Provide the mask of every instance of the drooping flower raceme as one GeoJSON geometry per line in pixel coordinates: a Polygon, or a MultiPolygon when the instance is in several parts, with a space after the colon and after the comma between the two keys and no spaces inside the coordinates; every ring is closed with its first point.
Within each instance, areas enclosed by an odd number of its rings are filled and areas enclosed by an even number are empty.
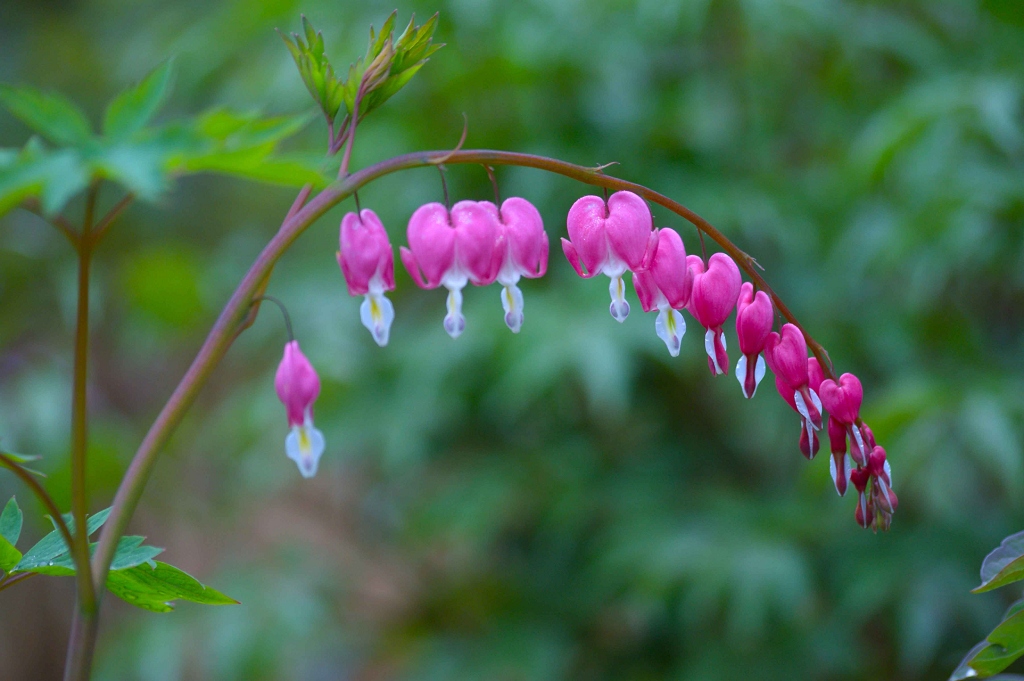
{"type": "Polygon", "coordinates": [[[757,387],[765,374],[765,363],[760,354],[764,349],[773,325],[774,310],[769,296],[763,291],[757,291],[756,296],[750,281],[742,284],[737,302],[736,329],[740,348],[742,355],[738,361],[736,369],[736,375],[744,395],[748,399],[753,397],[757,387]]]}
{"type": "Polygon", "coordinates": [[[469,281],[478,286],[488,285],[495,280],[501,268],[505,254],[498,246],[500,231],[496,208],[489,202],[462,201],[455,204],[450,211],[441,203],[429,203],[417,209],[409,220],[407,234],[409,248],[400,248],[402,262],[418,286],[425,289],[432,289],[442,285],[448,289],[447,313],[444,319],[444,328],[452,338],[456,338],[465,330],[465,319],[462,313],[462,290],[469,281]]]}
{"type": "Polygon", "coordinates": [[[821,404],[817,391],[823,379],[823,374],[816,358],[808,358],[807,346],[802,332],[794,324],[785,324],[779,333],[772,332],[766,341],[765,356],[769,367],[776,376],[776,386],[781,396],[801,415],[802,423],[800,446],[802,453],[810,460],[818,451],[818,441],[816,432],[822,428],[821,404]]]}
{"type": "Polygon", "coordinates": [[[691,255],[687,257],[687,263],[694,273],[693,289],[687,309],[706,330],[705,339],[705,349],[708,356],[709,369],[714,376],[728,372],[728,359],[726,343],[722,326],[735,306],[740,292],[742,280],[738,267],[730,257],[723,253],[715,253],[709,259],[706,270],[703,261],[699,256],[691,255]]]}
{"type": "MultiPolygon", "coordinates": [[[[538,278],[546,273],[549,249],[549,243],[539,211],[527,200],[517,197],[511,197],[503,201],[499,212],[495,208],[495,217],[500,225],[497,248],[503,259],[496,278],[503,288],[501,294],[506,324],[514,333],[518,333],[523,322],[523,296],[517,284],[521,277],[538,278]]],[[[482,206],[495,207],[490,202],[480,202],[482,206]]]]}
{"type": "Polygon", "coordinates": [[[389,330],[394,318],[394,307],[384,293],[395,289],[393,252],[387,233],[378,217],[372,210],[363,209],[359,214],[352,212],[346,214],[341,222],[340,233],[340,248],[337,258],[347,284],[349,294],[366,296],[360,307],[361,322],[368,329],[379,346],[386,346],[389,338],[389,330]]]}
{"type": "Polygon", "coordinates": [[[669,228],[658,229],[657,244],[647,270],[634,272],[633,282],[643,310],[647,312],[659,310],[655,325],[656,333],[665,343],[671,356],[676,357],[680,351],[681,341],[686,329],[685,321],[678,311],[685,308],[690,299],[693,281],[693,275],[686,262],[686,254],[683,242],[678,233],[669,228]]]}
{"type": "Polygon", "coordinates": [[[654,254],[657,238],[649,208],[642,198],[630,191],[618,191],[606,199],[592,195],[582,197],[575,202],[568,213],[567,222],[568,239],[562,238],[563,250],[570,264],[581,277],[588,278],[601,274],[609,276],[611,280],[609,288],[611,299],[610,311],[613,318],[622,323],[629,314],[629,305],[626,301],[623,275],[628,269],[636,272],[648,268],[644,258],[654,254]]]}
{"type": "Polygon", "coordinates": [[[324,439],[322,433],[313,426],[313,404],[320,393],[320,382],[315,370],[301,351],[298,342],[293,340],[285,345],[284,353],[275,378],[275,389],[286,410],[288,423],[291,429],[285,441],[287,456],[296,463],[302,476],[308,478],[315,476],[320,458],[324,449],[324,439]]]}

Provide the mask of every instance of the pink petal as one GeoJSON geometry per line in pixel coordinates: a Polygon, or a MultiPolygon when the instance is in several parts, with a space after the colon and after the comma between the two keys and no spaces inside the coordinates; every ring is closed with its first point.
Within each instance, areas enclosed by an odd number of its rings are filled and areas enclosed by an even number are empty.
{"type": "Polygon", "coordinates": [[[480,286],[492,283],[497,275],[501,260],[501,252],[497,250],[499,231],[496,207],[488,202],[460,201],[454,205],[451,211],[451,220],[455,230],[455,247],[456,259],[460,266],[464,268],[473,284],[480,286]]]}
{"type": "Polygon", "coordinates": [[[727,254],[716,253],[709,259],[707,271],[695,275],[694,280],[690,308],[699,323],[706,328],[712,328],[722,326],[735,305],[741,286],[741,275],[735,263],[727,254]]]}
{"type": "Polygon", "coordinates": [[[626,263],[629,269],[635,270],[641,267],[648,248],[653,228],[652,216],[646,203],[640,196],[628,191],[620,191],[613,194],[608,200],[608,215],[605,226],[609,245],[615,256],[626,263]]]}
{"type": "Polygon", "coordinates": [[[747,282],[742,285],[737,303],[736,328],[741,351],[745,354],[756,355],[763,350],[774,321],[774,310],[769,297],[764,291],[758,291],[755,296],[752,283],[747,282]]]}
{"type": "Polygon", "coordinates": [[[670,306],[675,309],[684,309],[690,299],[693,282],[693,274],[687,266],[687,257],[682,239],[675,230],[668,228],[658,230],[659,240],[648,270],[657,286],[664,295],[670,306]]]}
{"type": "Polygon", "coordinates": [[[588,195],[577,200],[570,209],[567,218],[567,229],[575,257],[571,257],[563,242],[563,249],[577,273],[588,278],[599,274],[608,257],[608,246],[605,227],[608,210],[602,197],[588,195]],[[583,274],[584,268],[587,274],[583,274]]]}
{"type": "Polygon", "coordinates": [[[522,276],[533,278],[540,276],[547,270],[548,238],[544,230],[542,217],[537,209],[527,200],[517,197],[510,197],[503,202],[501,208],[502,223],[512,263],[522,276]]]}
{"type": "MultiPolygon", "coordinates": [[[[413,214],[408,222],[407,236],[411,253],[415,257],[412,262],[416,263],[425,276],[425,285],[419,284],[425,288],[434,288],[440,285],[441,279],[453,266],[455,259],[455,231],[451,224],[448,211],[444,205],[434,202],[420,207],[413,214]]],[[[410,265],[403,251],[402,259],[413,278],[418,279],[410,265]]]]}
{"type": "Polygon", "coordinates": [[[320,392],[320,381],[314,369],[300,349],[297,341],[290,341],[285,346],[283,356],[275,376],[275,389],[286,410],[289,426],[300,425],[304,423],[306,412],[311,413],[312,407],[320,392]]]}

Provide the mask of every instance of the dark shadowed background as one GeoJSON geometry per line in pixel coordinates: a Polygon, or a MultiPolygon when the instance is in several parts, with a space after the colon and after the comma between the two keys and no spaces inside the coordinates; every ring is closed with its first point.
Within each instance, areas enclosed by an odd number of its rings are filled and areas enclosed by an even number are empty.
{"type": "MultiPolygon", "coordinates": [[[[527,321],[518,337],[504,329],[497,287],[466,290],[467,331],[455,342],[443,333],[444,294],[418,290],[399,265],[391,345],[380,350],[361,326],[334,259],[343,204],[310,229],[277,266],[268,291],[288,303],[299,340],[324,381],[315,416],[329,443],[317,478],[305,482],[284,455],[285,416],[272,387],[285,336],[278,313],[268,306],[233,348],[168,446],[130,529],[166,549],[166,559],[243,602],[222,608],[186,604],[161,616],[106,598],[95,678],[168,680],[941,679],[995,624],[1020,587],[971,596],[982,558],[1005,535],[1024,528],[1024,107],[1024,5],[1013,0],[709,0],[684,2],[436,0],[401,4],[398,23],[441,11],[437,40],[446,43],[410,86],[359,128],[355,167],[401,152],[453,146],[468,115],[468,145],[547,154],[585,165],[619,161],[609,172],[653,187],[699,212],[765,265],[767,278],[842,370],[856,372],[865,384],[864,416],[888,451],[901,504],[890,533],[875,536],[854,524],[854,501],[834,494],[826,453],[808,464],[798,451],[799,422],[767,381],[748,404],[734,378],[708,375],[699,326],[691,320],[681,356],[672,360],[637,303],[623,326],[609,317],[606,280],[579,280],[557,249],[568,208],[586,187],[536,170],[498,169],[503,194],[525,196],[541,209],[553,245],[549,276],[523,284],[527,321]]],[[[145,430],[184,371],[220,308],[291,202],[295,190],[202,176],[180,182],[160,205],[135,204],[103,245],[96,264],[91,363],[91,507],[104,509],[145,430]]],[[[0,5],[0,80],[64,91],[98,119],[108,98],[173,54],[178,78],[164,120],[217,105],[272,114],[313,110],[276,28],[298,31],[301,12],[323,30],[334,64],[346,65],[365,51],[368,26],[381,24],[395,3],[321,1],[4,0],[0,5]]],[[[17,210],[0,221],[0,437],[14,451],[42,454],[52,490],[66,508],[75,259],[62,237],[31,214],[17,210]]],[[[72,604],[72,580],[42,577],[0,593],[0,679],[59,679],[72,604]]],[[[436,171],[418,170],[383,179],[361,193],[362,205],[377,210],[398,248],[413,209],[441,196],[436,171]]],[[[42,509],[11,475],[0,474],[0,499],[18,493],[33,541],[47,530],[42,509]]],[[[454,199],[491,197],[486,173],[468,165],[448,173],[454,199]]],[[[21,146],[29,131],[3,112],[0,146],[21,146]]],[[[694,230],[659,208],[655,224],[679,229],[691,253],[700,251],[694,230]]],[[[290,145],[316,151],[325,141],[318,119],[290,145]]]]}

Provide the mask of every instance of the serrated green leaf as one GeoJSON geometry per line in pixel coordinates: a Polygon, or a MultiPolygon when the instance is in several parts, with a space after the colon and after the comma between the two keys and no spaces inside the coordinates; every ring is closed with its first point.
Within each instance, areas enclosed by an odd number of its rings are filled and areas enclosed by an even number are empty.
{"type": "Polygon", "coordinates": [[[173,77],[173,60],[168,60],[153,70],[136,85],[122,92],[110,102],[106,110],[103,127],[104,136],[114,139],[122,139],[128,137],[142,129],[152,118],[162,105],[170,88],[173,77]]]}
{"type": "Polygon", "coordinates": [[[42,92],[33,88],[4,85],[0,85],[0,103],[25,124],[52,142],[61,145],[78,145],[87,142],[92,136],[91,126],[85,114],[73,103],[61,95],[51,92],[42,92]]]}
{"type": "Polygon", "coordinates": [[[172,602],[176,600],[185,600],[208,605],[220,605],[239,604],[237,601],[210,587],[205,586],[182,570],[165,563],[156,561],[154,566],[142,565],[129,569],[110,573],[106,586],[110,592],[129,603],[138,607],[156,612],[169,612],[173,610],[172,602]]]}
{"type": "Polygon", "coordinates": [[[1005,538],[998,547],[988,554],[982,563],[981,572],[981,584],[971,591],[975,593],[981,593],[1024,579],[1024,532],[1019,532],[1005,538]]]}
{"type": "Polygon", "coordinates": [[[12,545],[16,545],[21,533],[23,521],[23,515],[16,501],[16,499],[13,495],[0,514],[0,536],[7,540],[12,545]]]}
{"type": "MultiPolygon", "coordinates": [[[[53,561],[63,554],[68,553],[68,548],[60,531],[55,530],[45,536],[25,554],[12,571],[29,571],[35,568],[46,566],[49,562],[53,561]]],[[[86,519],[87,534],[91,535],[103,525],[109,515],[111,509],[108,508],[86,519]]],[[[68,523],[69,530],[73,536],[75,531],[74,523],[68,523]]]]}

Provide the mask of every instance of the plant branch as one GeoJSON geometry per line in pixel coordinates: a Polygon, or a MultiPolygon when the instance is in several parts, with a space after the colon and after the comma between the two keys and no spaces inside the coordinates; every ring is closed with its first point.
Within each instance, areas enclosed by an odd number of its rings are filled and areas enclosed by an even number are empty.
{"type": "MultiPolygon", "coordinates": [[[[71,438],[71,508],[76,529],[71,547],[75,568],[77,606],[74,611],[65,667],[65,681],[87,681],[90,675],[98,626],[99,597],[103,592],[103,584],[97,587],[93,584],[86,519],[88,504],[88,491],[86,483],[87,448],[87,378],[89,323],[90,272],[94,245],[94,226],[95,208],[99,190],[99,180],[90,186],[86,201],[85,215],[77,249],[79,258],[78,295],[73,374],[71,438]]],[[[113,220],[102,227],[105,231],[113,220]]]]}
{"type": "Polygon", "coordinates": [[[42,209],[40,202],[35,198],[29,198],[22,203],[22,207],[38,216],[59,230],[67,239],[72,246],[77,249],[78,247],[79,236],[73,225],[65,218],[59,214],[54,216],[47,216],[42,209]]]}
{"type": "Polygon", "coordinates": [[[111,226],[125,209],[131,204],[135,197],[135,193],[128,193],[103,216],[97,223],[93,229],[91,239],[93,246],[99,243],[104,237],[111,226]]]}
{"type": "Polygon", "coordinates": [[[103,585],[119,539],[125,531],[142,493],[159,453],[214,368],[226,352],[259,289],[282,254],[317,218],[370,182],[398,171],[447,163],[503,165],[531,167],[562,175],[592,185],[617,190],[630,190],[686,219],[719,244],[750,277],[759,288],[769,294],[781,314],[803,332],[814,355],[818,358],[827,377],[833,377],[822,348],[804,331],[790,311],[772,290],[754,267],[752,259],[703,218],[668,197],[640,185],[604,175],[601,168],[590,168],[540,156],[492,150],[416,152],[395,157],[365,168],[329,185],[300,210],[287,218],[247,272],[221,313],[192,364],[151,427],[136,453],[115,496],[110,516],[101,533],[93,561],[95,584],[103,585]]]}
{"type": "Polygon", "coordinates": [[[0,579],[0,592],[8,588],[9,588],[15,584],[30,578],[39,574],[34,572],[24,572],[13,576],[9,576],[3,579],[0,579]]]}
{"type": "Polygon", "coordinates": [[[41,484],[33,477],[31,473],[14,460],[5,454],[0,453],[0,464],[13,472],[32,491],[48,510],[57,529],[61,534],[70,551],[73,544],[72,534],[64,520],[58,507],[53,499],[41,484]]]}

